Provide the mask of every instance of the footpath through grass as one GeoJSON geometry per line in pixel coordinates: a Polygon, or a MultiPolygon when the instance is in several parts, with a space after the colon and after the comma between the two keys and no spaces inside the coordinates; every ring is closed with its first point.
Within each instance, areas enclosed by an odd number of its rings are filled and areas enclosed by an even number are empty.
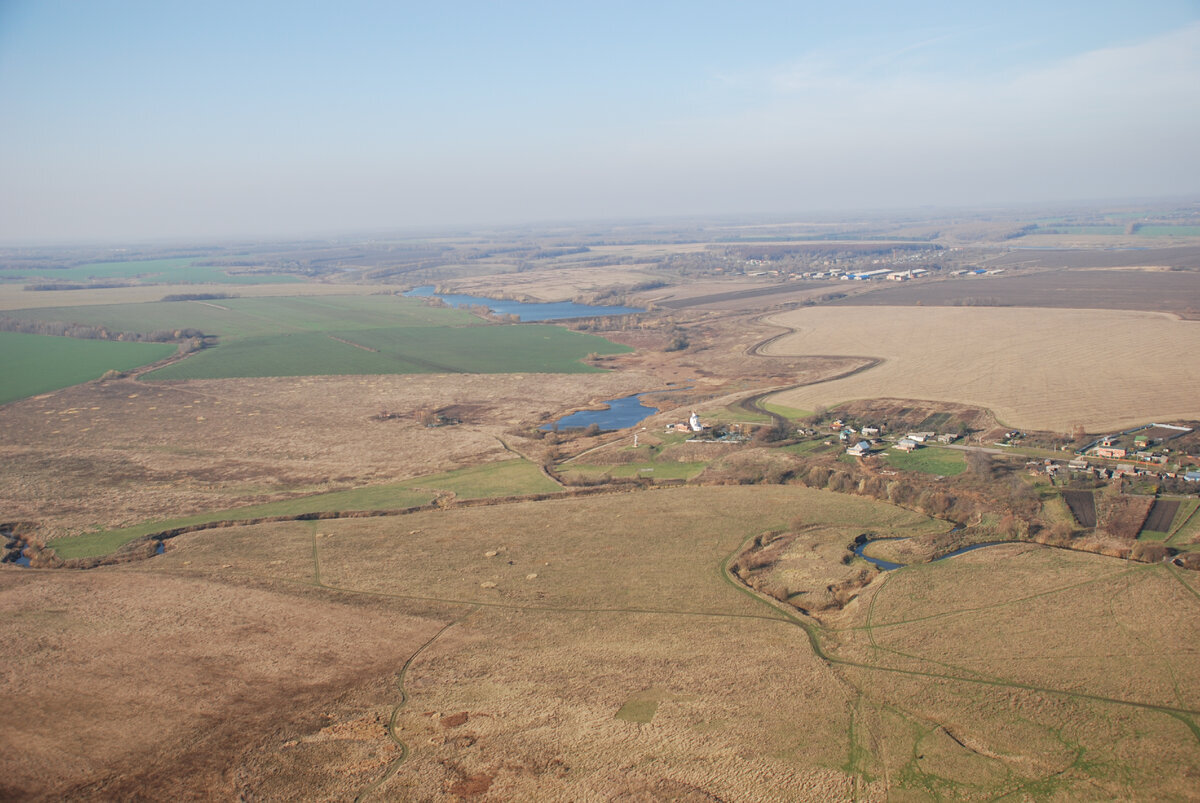
{"type": "Polygon", "coordinates": [[[133,343],[99,340],[86,340],[63,337],[9,332],[0,332],[0,404],[66,387],[99,378],[108,370],[125,371],[166,358],[176,351],[176,345],[169,343],[133,343]]]}
{"type": "Polygon", "coordinates": [[[275,502],[197,514],[185,517],[147,522],[128,527],[51,540],[48,544],[63,559],[91,557],[109,554],[129,542],[146,535],[182,527],[220,521],[238,521],[269,517],[345,511],[395,510],[427,504],[432,501],[438,491],[454,493],[459,500],[557,492],[560,488],[541,473],[538,467],[523,459],[514,459],[407,480],[403,482],[313,495],[275,502]]]}

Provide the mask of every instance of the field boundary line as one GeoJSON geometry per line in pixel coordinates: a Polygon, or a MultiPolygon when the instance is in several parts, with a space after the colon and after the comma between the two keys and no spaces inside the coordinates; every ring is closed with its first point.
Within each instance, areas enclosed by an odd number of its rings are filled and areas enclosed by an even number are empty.
{"type": "Polygon", "coordinates": [[[327,337],[337,342],[374,353],[379,353],[379,349],[371,347],[343,338],[330,334],[326,334],[327,337]]]}

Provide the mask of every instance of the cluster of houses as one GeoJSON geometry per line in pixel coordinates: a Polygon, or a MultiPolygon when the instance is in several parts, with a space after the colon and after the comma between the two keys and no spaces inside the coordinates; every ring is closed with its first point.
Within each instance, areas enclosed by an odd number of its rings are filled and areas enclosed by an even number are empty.
{"type": "MultiPolygon", "coordinates": [[[[930,271],[925,268],[915,268],[904,270],[893,270],[885,268],[863,271],[833,269],[826,271],[812,271],[796,273],[788,273],[777,270],[751,271],[744,274],[753,277],[785,277],[792,280],[823,280],[868,281],[883,279],[895,281],[904,281],[921,278],[929,275],[930,271]]],[[[760,264],[762,260],[748,260],[747,265],[760,264]]]]}
{"type": "MultiPolygon", "coordinates": [[[[870,454],[880,442],[878,438],[882,430],[878,427],[865,426],[858,430],[844,424],[840,419],[831,423],[831,428],[838,433],[841,442],[846,443],[853,441],[857,435],[862,437],[847,448],[845,453],[855,456],[864,456],[870,454]]],[[[939,444],[950,444],[960,436],[949,433],[939,435],[931,430],[922,432],[911,432],[895,441],[892,448],[905,452],[912,452],[928,442],[936,440],[939,444]]]]}
{"type": "Polygon", "coordinates": [[[1078,457],[1064,465],[1049,459],[1040,462],[1036,461],[1027,465],[1033,474],[1044,473],[1052,477],[1057,476],[1064,470],[1092,475],[1101,480],[1143,476],[1164,479],[1180,478],[1188,482],[1200,483],[1200,470],[1191,470],[1181,473],[1159,470],[1130,463],[1118,463],[1112,466],[1104,465],[1091,465],[1086,458],[1078,457]]]}
{"type": "Polygon", "coordinates": [[[1182,472],[1167,471],[1166,467],[1174,453],[1164,444],[1169,440],[1192,431],[1189,427],[1154,423],[1101,438],[1076,452],[1076,456],[1064,466],[1048,459],[1033,469],[1053,476],[1064,469],[1071,472],[1092,474],[1101,479],[1112,479],[1124,477],[1148,476],[1160,479],[1181,478],[1188,482],[1200,482],[1200,470],[1186,470],[1182,472]],[[1091,463],[1088,458],[1105,462],[1091,463]]]}
{"type": "Polygon", "coordinates": [[[1117,465],[1117,470],[1132,469],[1137,466],[1154,472],[1167,464],[1172,453],[1165,443],[1169,440],[1192,431],[1189,427],[1153,423],[1148,425],[1112,435],[1107,435],[1076,452],[1079,459],[1088,456],[1108,460],[1122,460],[1128,462],[1117,465]],[[1165,434],[1165,437],[1155,437],[1155,434],[1165,434]]]}

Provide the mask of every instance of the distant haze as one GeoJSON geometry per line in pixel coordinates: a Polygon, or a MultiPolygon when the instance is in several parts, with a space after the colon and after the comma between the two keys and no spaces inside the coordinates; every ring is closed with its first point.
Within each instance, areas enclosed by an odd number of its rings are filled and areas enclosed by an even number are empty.
{"type": "Polygon", "coordinates": [[[1194,2],[1107,3],[1103,2],[870,4],[756,3],[453,3],[278,3],[28,2],[0,2],[0,242],[324,233],[440,224],[1007,203],[1197,194],[1200,186],[1200,7],[1194,2]]]}

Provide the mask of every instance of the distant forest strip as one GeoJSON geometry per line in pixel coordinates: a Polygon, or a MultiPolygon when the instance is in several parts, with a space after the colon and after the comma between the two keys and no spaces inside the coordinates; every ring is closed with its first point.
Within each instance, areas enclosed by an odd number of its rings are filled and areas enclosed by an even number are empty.
{"type": "Polygon", "coordinates": [[[161,300],[165,302],[214,300],[238,298],[239,296],[235,294],[220,292],[215,292],[211,293],[185,293],[165,295],[161,300]]]}
{"type": "Polygon", "coordinates": [[[26,291],[57,291],[103,289],[121,288],[135,286],[133,282],[125,281],[116,282],[63,283],[59,282],[52,282],[29,284],[22,287],[26,291]]]}
{"type": "Polygon", "coordinates": [[[199,330],[189,328],[173,330],[155,330],[148,333],[116,331],[112,331],[103,326],[87,325],[68,322],[29,320],[0,315],[0,331],[67,337],[81,339],[127,342],[177,342],[198,340],[202,341],[210,337],[199,330]]]}

